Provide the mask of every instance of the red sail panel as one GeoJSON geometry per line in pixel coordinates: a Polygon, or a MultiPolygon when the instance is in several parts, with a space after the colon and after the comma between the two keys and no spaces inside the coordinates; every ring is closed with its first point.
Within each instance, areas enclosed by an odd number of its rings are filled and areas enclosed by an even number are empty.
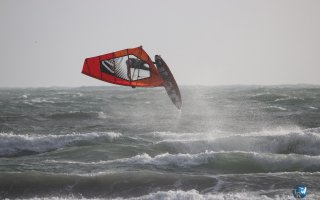
{"type": "Polygon", "coordinates": [[[85,59],[82,71],[82,73],[100,80],[115,84],[127,86],[140,87],[155,87],[163,85],[163,80],[154,64],[147,53],[140,47],[135,48],[122,50],[98,56],[85,59]]]}

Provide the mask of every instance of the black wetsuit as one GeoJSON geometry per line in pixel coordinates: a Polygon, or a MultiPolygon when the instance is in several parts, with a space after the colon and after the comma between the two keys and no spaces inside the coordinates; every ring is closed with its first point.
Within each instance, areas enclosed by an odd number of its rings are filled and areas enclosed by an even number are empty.
{"type": "Polygon", "coordinates": [[[134,58],[128,58],[127,62],[126,60],[127,70],[127,75],[130,81],[131,81],[131,70],[129,69],[133,68],[136,69],[149,70],[149,68],[145,66],[145,62],[142,61],[138,59],[134,58]]]}

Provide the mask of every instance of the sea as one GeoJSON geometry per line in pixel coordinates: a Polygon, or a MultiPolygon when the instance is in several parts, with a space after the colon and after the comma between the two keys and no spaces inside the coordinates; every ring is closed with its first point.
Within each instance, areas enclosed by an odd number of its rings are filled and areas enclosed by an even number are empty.
{"type": "Polygon", "coordinates": [[[9,88],[0,88],[0,199],[48,199],[52,200],[73,199],[118,199],[144,200],[163,199],[196,200],[200,199],[225,200],[246,200],[295,199],[291,192],[297,184],[304,184],[308,189],[306,199],[320,199],[320,85],[284,85],[262,86],[230,85],[232,86],[180,86],[183,106],[179,111],[170,100],[164,88],[133,88],[117,86],[87,87],[9,88]]]}

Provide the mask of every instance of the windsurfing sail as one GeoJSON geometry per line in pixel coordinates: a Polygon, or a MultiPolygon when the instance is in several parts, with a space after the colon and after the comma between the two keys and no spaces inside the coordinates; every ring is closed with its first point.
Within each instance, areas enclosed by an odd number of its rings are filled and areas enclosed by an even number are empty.
{"type": "Polygon", "coordinates": [[[97,79],[111,83],[125,86],[138,87],[153,87],[164,86],[170,98],[177,108],[180,109],[182,104],[180,92],[177,84],[168,66],[160,56],[155,55],[155,65],[147,53],[140,47],[122,50],[85,59],[82,71],[82,73],[97,79]]]}
{"type": "Polygon", "coordinates": [[[82,71],[82,73],[97,79],[111,83],[120,85],[136,87],[153,87],[162,86],[164,82],[155,66],[147,53],[143,49],[141,46],[139,47],[130,49],[126,49],[102,55],[85,59],[82,71]]]}

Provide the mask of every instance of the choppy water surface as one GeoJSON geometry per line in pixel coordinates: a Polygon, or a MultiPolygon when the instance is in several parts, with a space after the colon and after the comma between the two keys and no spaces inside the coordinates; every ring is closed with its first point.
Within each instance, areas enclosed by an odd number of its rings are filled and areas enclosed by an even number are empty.
{"type": "Polygon", "coordinates": [[[171,102],[163,88],[142,88],[108,87],[0,89],[0,197],[14,199],[107,199],[111,198],[122,199],[292,199],[291,190],[296,184],[303,183],[307,185],[309,190],[308,199],[320,199],[320,86],[263,86],[182,87],[183,106],[181,111],[177,110],[171,102]]]}

